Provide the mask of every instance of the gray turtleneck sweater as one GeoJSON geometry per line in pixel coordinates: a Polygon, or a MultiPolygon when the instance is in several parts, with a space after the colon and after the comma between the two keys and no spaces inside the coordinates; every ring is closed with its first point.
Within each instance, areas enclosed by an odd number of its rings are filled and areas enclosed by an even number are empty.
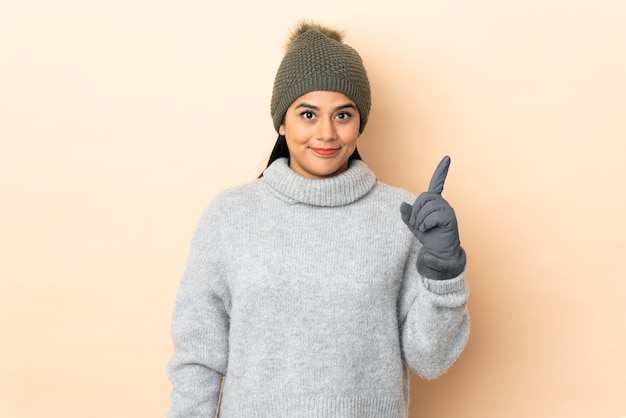
{"type": "Polygon", "coordinates": [[[452,364],[465,346],[469,330],[465,273],[447,280],[434,280],[421,276],[415,268],[420,245],[400,218],[399,205],[415,199],[409,192],[380,183],[362,161],[353,161],[346,172],[329,179],[309,180],[292,172],[285,159],[278,159],[256,181],[224,191],[211,202],[203,214],[193,238],[190,253],[175,303],[171,327],[175,350],[167,369],[173,388],[169,417],[214,417],[218,406],[221,418],[271,417],[276,418],[406,417],[408,401],[408,367],[424,378],[436,378],[452,364]]]}

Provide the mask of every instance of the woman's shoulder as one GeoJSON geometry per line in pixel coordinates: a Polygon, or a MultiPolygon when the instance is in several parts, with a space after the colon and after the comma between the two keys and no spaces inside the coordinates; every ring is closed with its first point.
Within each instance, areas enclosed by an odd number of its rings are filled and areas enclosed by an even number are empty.
{"type": "Polygon", "coordinates": [[[243,203],[248,202],[252,199],[258,199],[261,193],[259,181],[258,179],[249,182],[228,187],[217,193],[210,201],[207,208],[226,208],[243,203]]]}
{"type": "Polygon", "coordinates": [[[377,180],[376,184],[372,191],[379,196],[384,199],[400,199],[412,201],[416,198],[416,195],[405,189],[382,182],[379,180],[377,180]]]}
{"type": "Polygon", "coordinates": [[[216,194],[212,196],[201,211],[196,226],[196,235],[200,237],[215,239],[219,239],[228,235],[232,230],[232,228],[237,228],[241,225],[243,221],[249,220],[249,216],[250,208],[257,204],[257,188],[256,181],[252,181],[251,183],[232,186],[223,189],[216,194]]]}

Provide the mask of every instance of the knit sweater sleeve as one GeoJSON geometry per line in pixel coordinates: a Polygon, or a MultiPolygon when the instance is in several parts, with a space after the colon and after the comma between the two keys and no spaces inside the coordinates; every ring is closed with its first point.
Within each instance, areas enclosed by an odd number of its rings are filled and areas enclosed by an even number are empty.
{"type": "Polygon", "coordinates": [[[430,379],[436,378],[445,372],[457,358],[465,347],[469,334],[469,319],[467,309],[468,290],[465,280],[465,270],[455,277],[445,280],[435,280],[424,277],[416,270],[416,259],[420,244],[415,241],[415,247],[407,262],[399,299],[400,334],[403,359],[410,368],[423,378],[430,379]]]}
{"type": "Polygon", "coordinates": [[[168,376],[172,384],[171,403],[167,418],[215,416],[218,404],[222,378],[226,371],[228,359],[228,336],[229,322],[227,293],[223,284],[216,251],[218,241],[216,222],[209,207],[203,215],[193,237],[189,255],[176,298],[172,317],[171,332],[174,345],[174,352],[168,364],[168,376]]]}

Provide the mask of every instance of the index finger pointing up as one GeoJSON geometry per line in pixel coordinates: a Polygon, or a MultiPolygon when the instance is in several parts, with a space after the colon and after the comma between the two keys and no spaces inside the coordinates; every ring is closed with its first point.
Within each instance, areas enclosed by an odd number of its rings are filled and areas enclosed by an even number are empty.
{"type": "Polygon", "coordinates": [[[443,190],[444,184],[448,171],[451,160],[449,156],[445,156],[440,162],[435,171],[431,179],[428,191],[435,192],[441,194],[443,190]]]}

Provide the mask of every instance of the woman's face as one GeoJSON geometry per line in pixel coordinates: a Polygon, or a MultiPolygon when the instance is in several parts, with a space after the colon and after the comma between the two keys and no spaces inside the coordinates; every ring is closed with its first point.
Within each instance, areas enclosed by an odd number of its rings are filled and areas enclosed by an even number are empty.
{"type": "Polygon", "coordinates": [[[356,145],[359,135],[360,115],[354,102],[342,93],[329,91],[314,91],[305,94],[296,99],[287,110],[283,123],[279,126],[279,133],[285,136],[290,155],[290,165],[291,169],[302,176],[313,179],[318,179],[335,176],[345,171],[348,167],[348,159],[356,149],[356,145]]]}

